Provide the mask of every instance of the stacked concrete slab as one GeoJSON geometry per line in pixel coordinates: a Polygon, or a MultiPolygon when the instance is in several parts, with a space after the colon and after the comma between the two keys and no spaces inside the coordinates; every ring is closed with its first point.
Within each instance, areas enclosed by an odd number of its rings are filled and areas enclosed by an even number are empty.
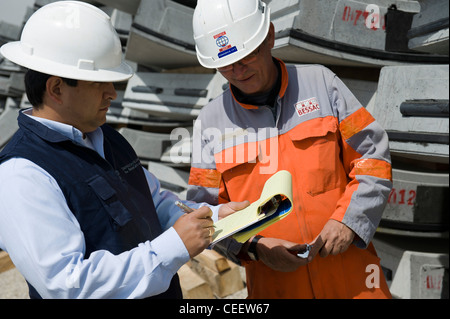
{"type": "MultiPolygon", "coordinates": [[[[16,122],[21,98],[25,90],[24,83],[24,78],[25,70],[19,66],[6,59],[0,54],[0,150],[4,147],[18,128],[17,121],[16,122]]],[[[0,21],[0,46],[8,42],[19,40],[24,21],[18,21],[14,24],[6,21],[0,21]]],[[[29,8],[30,13],[33,8],[29,8]]]]}
{"type": "MultiPolygon", "coordinates": [[[[357,1],[347,0],[314,1],[286,0],[277,1],[265,0],[271,9],[272,18],[277,35],[273,54],[287,61],[298,63],[316,63],[336,65],[381,67],[388,65],[401,65],[414,63],[445,63],[448,58],[448,2],[442,1],[435,1],[440,7],[447,6],[447,11],[440,10],[439,20],[447,21],[447,36],[436,37],[436,42],[440,42],[442,47],[447,46],[446,50],[433,51],[430,47],[429,51],[434,54],[422,54],[424,50],[415,50],[418,46],[408,46],[411,31],[426,28],[421,26],[432,22],[429,17],[427,23],[421,19],[412,20],[419,15],[431,16],[432,13],[445,8],[422,9],[424,4],[432,1],[409,1],[397,0],[393,1],[381,0],[376,1],[364,0],[357,1]]],[[[445,29],[445,23],[441,23],[440,27],[445,29]]]]}

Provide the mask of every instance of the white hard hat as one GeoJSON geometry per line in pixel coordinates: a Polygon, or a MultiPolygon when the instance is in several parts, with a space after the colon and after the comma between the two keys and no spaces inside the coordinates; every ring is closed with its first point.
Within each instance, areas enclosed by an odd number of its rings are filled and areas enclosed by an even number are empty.
{"type": "Polygon", "coordinates": [[[196,49],[198,59],[201,65],[207,68],[220,68],[234,63],[240,60],[255,50],[264,40],[268,33],[270,25],[270,10],[265,3],[259,0],[198,0],[193,17],[193,30],[196,49]]]}
{"type": "Polygon", "coordinates": [[[22,32],[20,41],[7,43],[0,48],[1,54],[8,59],[17,64],[46,74],[79,80],[105,82],[115,82],[127,80],[133,75],[133,69],[122,60],[122,49],[119,37],[112,25],[109,16],[99,9],[87,3],[76,1],[58,1],[44,6],[35,12],[26,23],[22,32]]]}

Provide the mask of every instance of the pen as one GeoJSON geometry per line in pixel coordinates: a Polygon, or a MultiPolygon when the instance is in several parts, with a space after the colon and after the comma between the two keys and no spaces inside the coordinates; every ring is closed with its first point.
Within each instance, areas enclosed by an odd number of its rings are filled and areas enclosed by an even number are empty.
{"type": "Polygon", "coordinates": [[[185,213],[189,213],[193,212],[193,209],[188,206],[184,204],[180,201],[177,200],[175,203],[175,205],[176,205],[182,209],[185,213]]]}

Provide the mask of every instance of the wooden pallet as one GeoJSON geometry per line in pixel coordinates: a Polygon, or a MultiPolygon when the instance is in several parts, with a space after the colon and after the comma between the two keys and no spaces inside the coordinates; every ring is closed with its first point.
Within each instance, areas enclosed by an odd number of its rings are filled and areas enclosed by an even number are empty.
{"type": "Polygon", "coordinates": [[[4,272],[13,268],[14,268],[14,265],[11,260],[8,254],[4,251],[0,251],[0,273],[4,272]]]}
{"type": "Polygon", "coordinates": [[[239,266],[224,257],[215,251],[211,250],[205,250],[182,267],[178,273],[183,294],[184,299],[199,299],[222,298],[230,295],[244,289],[245,285],[240,272],[239,266]]]}

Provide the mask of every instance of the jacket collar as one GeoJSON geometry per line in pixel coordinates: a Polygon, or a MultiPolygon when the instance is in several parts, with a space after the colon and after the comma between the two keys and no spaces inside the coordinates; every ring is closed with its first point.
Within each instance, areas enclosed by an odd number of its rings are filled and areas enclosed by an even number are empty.
{"type": "Polygon", "coordinates": [[[53,143],[68,141],[93,149],[99,153],[104,158],[103,137],[103,132],[101,128],[97,128],[95,131],[85,134],[89,136],[88,140],[83,140],[83,134],[81,131],[70,125],[46,119],[31,116],[31,108],[23,111],[19,112],[19,119],[18,117],[19,126],[23,129],[29,130],[44,140],[53,143]]]}
{"type": "Polygon", "coordinates": [[[49,142],[56,143],[65,141],[70,140],[70,138],[59,132],[52,129],[38,121],[25,114],[31,109],[28,109],[23,111],[19,112],[18,123],[20,128],[30,131],[37,135],[41,138],[49,142]]]}
{"type": "MultiPolygon", "coordinates": [[[[280,90],[278,95],[281,99],[283,97],[286,91],[288,84],[288,74],[287,69],[285,63],[281,60],[277,58],[273,58],[279,62],[280,67],[281,71],[281,83],[280,90]]],[[[253,105],[249,104],[245,104],[238,101],[233,92],[231,84],[230,85],[230,91],[235,101],[244,108],[249,109],[258,109],[258,106],[253,105]]]]}

